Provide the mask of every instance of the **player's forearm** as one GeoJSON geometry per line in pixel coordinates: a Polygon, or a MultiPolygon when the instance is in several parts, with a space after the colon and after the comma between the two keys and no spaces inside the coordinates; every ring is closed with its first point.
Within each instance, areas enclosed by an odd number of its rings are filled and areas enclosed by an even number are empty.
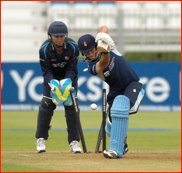
{"type": "Polygon", "coordinates": [[[101,32],[109,34],[108,29],[106,25],[104,25],[99,29],[98,33],[101,32]]]}
{"type": "Polygon", "coordinates": [[[109,64],[110,58],[110,54],[108,53],[106,54],[102,53],[102,56],[100,60],[100,65],[106,68],[109,64]]]}
{"type": "Polygon", "coordinates": [[[101,73],[109,64],[110,60],[110,56],[109,53],[107,54],[102,54],[102,56],[98,63],[97,64],[96,69],[97,67],[97,73],[101,73]]]}
{"type": "Polygon", "coordinates": [[[43,72],[44,81],[45,83],[49,83],[52,79],[55,79],[54,75],[52,73],[48,72],[43,72]]]}
{"type": "Polygon", "coordinates": [[[78,61],[77,57],[73,57],[75,58],[70,58],[69,63],[68,62],[66,71],[65,78],[70,78],[72,81],[73,79],[77,73],[77,67],[78,61]]]}
{"type": "Polygon", "coordinates": [[[44,79],[44,82],[51,82],[49,81],[55,78],[54,76],[51,68],[50,65],[46,65],[50,63],[46,62],[46,63],[42,61],[41,60],[40,64],[42,71],[44,79]]]}
{"type": "Polygon", "coordinates": [[[76,75],[75,71],[73,70],[69,71],[67,71],[64,77],[65,79],[68,78],[70,78],[73,82],[73,80],[76,75]]]}

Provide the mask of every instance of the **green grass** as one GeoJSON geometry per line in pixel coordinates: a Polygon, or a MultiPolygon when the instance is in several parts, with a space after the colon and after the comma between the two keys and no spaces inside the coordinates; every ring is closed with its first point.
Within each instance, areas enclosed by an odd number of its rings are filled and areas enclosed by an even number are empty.
{"type": "Polygon", "coordinates": [[[27,166],[23,166],[14,164],[3,163],[2,162],[1,169],[4,173],[5,171],[8,172],[18,172],[16,171],[21,172],[61,172],[61,171],[49,169],[44,169],[35,167],[27,166]]]}
{"type": "Polygon", "coordinates": [[[167,62],[165,61],[170,62],[180,62],[181,60],[181,53],[179,52],[150,52],[129,52],[124,55],[124,56],[127,61],[133,61],[137,62],[135,61],[146,62],[167,62]]]}
{"type": "MultiPolygon", "coordinates": [[[[174,129],[181,129],[181,116],[180,112],[139,112],[136,114],[130,115],[129,126],[129,128],[155,128],[174,129]]],[[[2,111],[1,114],[1,129],[36,129],[36,127],[38,111],[2,111]]],[[[82,126],[82,128],[100,128],[102,116],[102,113],[99,111],[81,111],[81,115],[80,115],[82,126]]],[[[66,123],[64,113],[63,111],[55,111],[51,122],[52,128],[57,129],[66,129],[66,123]]]]}
{"type": "MultiPolygon", "coordinates": [[[[133,62],[131,61],[137,62],[135,61],[142,62],[180,62],[181,60],[181,53],[179,52],[127,52],[127,53],[123,55],[125,59],[129,62],[133,62]]],[[[83,59],[80,53],[79,57],[79,61],[83,61],[83,59]]]]}
{"type": "MultiPolygon", "coordinates": [[[[4,172],[75,172],[79,171],[90,172],[109,172],[113,171],[120,172],[144,172],[180,172],[181,168],[181,131],[128,131],[127,137],[127,142],[129,146],[129,152],[120,159],[112,160],[104,158],[102,154],[96,154],[94,153],[97,141],[98,131],[83,131],[86,143],[87,150],[93,152],[89,154],[71,154],[69,151],[69,145],[67,139],[67,131],[52,131],[55,129],[66,129],[66,123],[63,111],[55,111],[51,124],[53,130],[49,131],[49,140],[46,141],[46,153],[37,154],[35,150],[36,146],[36,140],[35,136],[37,121],[37,117],[38,111],[1,111],[1,129],[6,130],[1,132],[1,171],[4,172]],[[12,129],[22,129],[18,131],[9,130],[12,129]],[[32,129],[28,131],[25,129],[32,129]]],[[[163,129],[181,129],[181,112],[137,112],[139,113],[130,116],[129,129],[139,128],[148,129],[146,128],[163,129]]],[[[80,116],[83,129],[90,128],[99,129],[101,124],[102,114],[100,111],[82,111],[80,116]]],[[[107,149],[109,145],[109,137],[107,137],[107,149]]]]}

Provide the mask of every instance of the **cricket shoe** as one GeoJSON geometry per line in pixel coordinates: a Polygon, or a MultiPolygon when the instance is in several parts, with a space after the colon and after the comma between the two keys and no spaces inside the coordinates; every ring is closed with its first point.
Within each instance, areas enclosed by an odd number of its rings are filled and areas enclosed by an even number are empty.
{"type": "Polygon", "coordinates": [[[46,150],[45,142],[44,138],[40,138],[38,139],[37,140],[37,144],[36,149],[38,153],[45,152],[46,150]]]}
{"type": "Polygon", "coordinates": [[[120,158],[119,157],[115,151],[113,150],[104,150],[103,153],[104,157],[112,159],[120,158]]]}
{"type": "Polygon", "coordinates": [[[82,150],[78,141],[72,141],[70,144],[70,152],[73,153],[81,153],[82,151],[82,150]]]}
{"type": "Polygon", "coordinates": [[[127,143],[124,143],[124,148],[123,155],[127,153],[129,149],[127,143]]]}
{"type": "Polygon", "coordinates": [[[127,135],[124,141],[124,146],[123,155],[127,153],[129,149],[127,143],[126,144],[127,135]]]}

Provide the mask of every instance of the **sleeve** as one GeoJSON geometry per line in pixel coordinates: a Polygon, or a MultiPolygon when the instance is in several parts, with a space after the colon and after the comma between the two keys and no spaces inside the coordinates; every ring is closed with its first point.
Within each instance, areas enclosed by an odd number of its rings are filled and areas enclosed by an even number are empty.
{"type": "Polygon", "coordinates": [[[44,81],[44,82],[48,83],[51,81],[49,80],[55,79],[55,78],[52,71],[51,64],[49,56],[51,55],[51,52],[48,52],[47,47],[49,43],[44,44],[42,47],[41,47],[39,51],[40,61],[40,65],[43,73],[44,81]]]}
{"type": "Polygon", "coordinates": [[[79,54],[78,46],[75,42],[71,41],[67,42],[70,44],[70,49],[68,49],[70,56],[69,63],[68,61],[66,73],[64,78],[70,78],[73,82],[74,77],[77,76],[78,70],[77,66],[78,62],[78,58],[79,54]]]}
{"type": "Polygon", "coordinates": [[[96,68],[96,64],[98,63],[93,63],[95,64],[89,64],[89,68],[88,69],[89,73],[95,76],[96,75],[98,75],[96,68]]]}

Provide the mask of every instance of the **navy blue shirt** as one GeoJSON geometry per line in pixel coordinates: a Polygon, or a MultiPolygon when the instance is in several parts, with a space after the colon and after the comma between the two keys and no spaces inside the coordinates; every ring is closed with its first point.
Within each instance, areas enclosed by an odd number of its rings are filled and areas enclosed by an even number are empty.
{"type": "Polygon", "coordinates": [[[139,81],[139,77],[126,61],[122,55],[115,49],[110,52],[110,61],[108,66],[102,72],[98,74],[96,69],[96,65],[99,60],[99,59],[94,62],[90,63],[89,65],[88,72],[92,74],[99,77],[105,81],[110,87],[110,91],[114,93],[122,93],[128,84],[135,81],[139,81]]]}
{"type": "Polygon", "coordinates": [[[73,82],[75,78],[77,80],[78,69],[77,67],[79,52],[77,43],[72,40],[69,37],[66,45],[63,49],[63,52],[60,54],[58,53],[53,45],[50,41],[51,40],[47,40],[44,42],[39,50],[40,61],[40,65],[42,70],[44,79],[44,83],[47,83],[51,81],[49,80],[55,79],[60,80],[66,78],[70,78],[73,82]]]}

